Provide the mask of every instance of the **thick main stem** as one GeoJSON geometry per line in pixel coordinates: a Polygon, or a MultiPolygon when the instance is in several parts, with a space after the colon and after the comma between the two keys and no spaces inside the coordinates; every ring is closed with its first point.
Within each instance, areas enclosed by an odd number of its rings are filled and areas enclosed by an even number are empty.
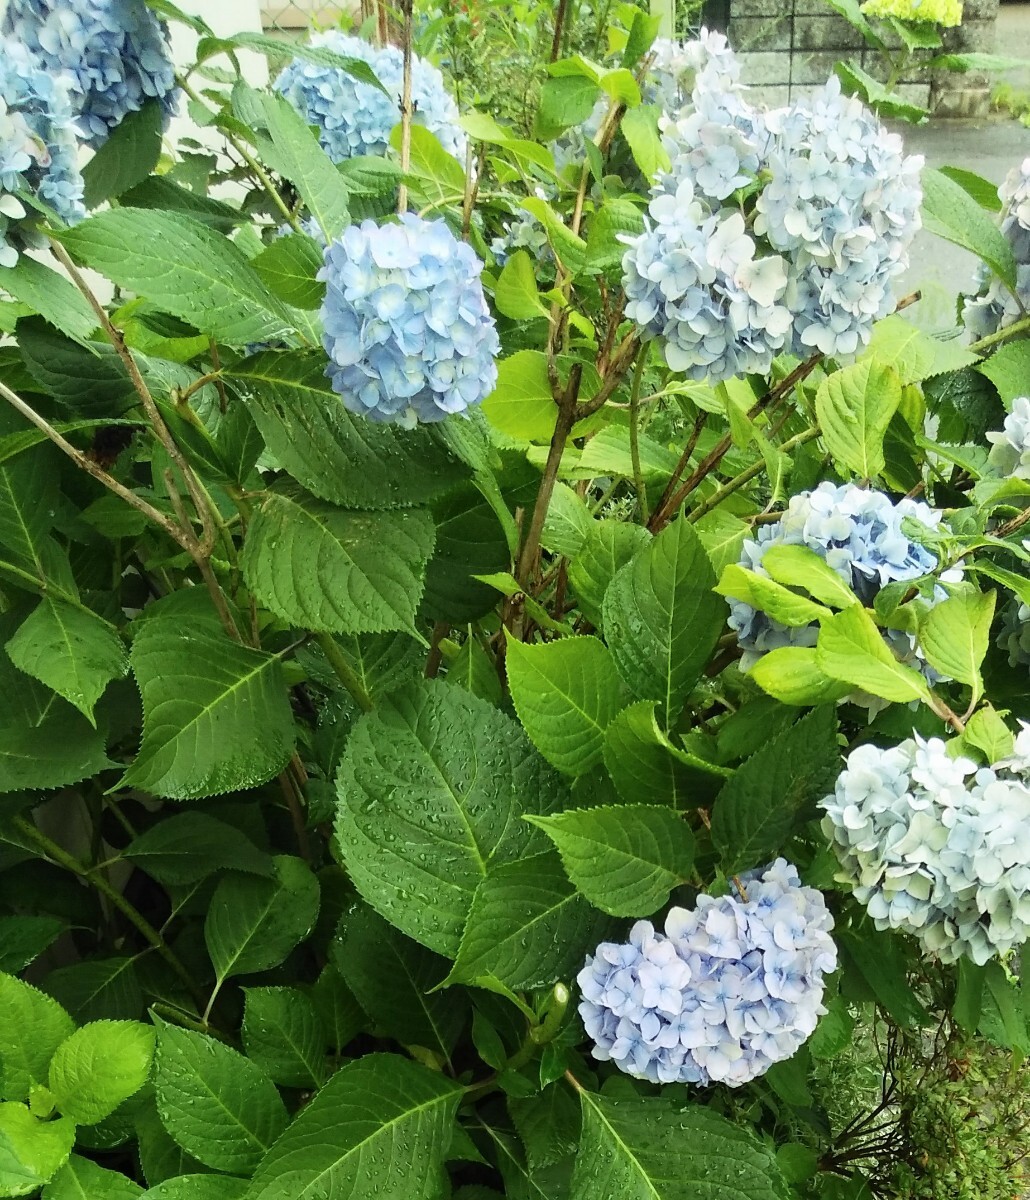
{"type": "Polygon", "coordinates": [[[576,398],[574,390],[559,401],[555,427],[530,523],[522,548],[516,573],[519,583],[528,590],[535,570],[544,524],[556,482],[563,453],[576,420],[576,398]]]}

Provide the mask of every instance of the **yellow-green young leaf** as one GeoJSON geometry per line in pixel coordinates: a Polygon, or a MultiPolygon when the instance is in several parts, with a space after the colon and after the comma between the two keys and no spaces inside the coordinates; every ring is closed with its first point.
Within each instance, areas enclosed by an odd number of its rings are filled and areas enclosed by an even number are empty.
{"type": "Polygon", "coordinates": [[[982,363],[976,369],[994,384],[1003,402],[1008,407],[1016,397],[1027,395],[1027,380],[1030,375],[1030,342],[1021,339],[1012,341],[998,348],[982,363]]]}
{"type": "Polygon", "coordinates": [[[846,608],[859,603],[857,596],[838,574],[812,549],[804,545],[780,543],[771,545],[762,558],[762,566],[774,580],[784,585],[801,587],[822,603],[837,608],[846,608]]]}
{"type": "Polygon", "coordinates": [[[658,125],[659,110],[650,105],[642,105],[625,112],[620,124],[620,131],[625,139],[641,172],[650,181],[658,172],[669,168],[669,157],[663,145],[658,125]]]}
{"type": "Polygon", "coordinates": [[[34,1116],[23,1103],[0,1102],[0,1197],[18,1197],[36,1193],[40,1187],[49,1181],[68,1159],[75,1141],[76,1129],[74,1122],[68,1117],[43,1121],[34,1116]]]}
{"type": "Polygon", "coordinates": [[[750,1128],[734,1123],[705,1107],[662,1096],[616,1098],[580,1090],[583,1130],[572,1179],[571,1200],[732,1200],[781,1200],[785,1186],[770,1149],[758,1140],[750,1128]]]}
{"type": "Polygon", "coordinates": [[[522,320],[547,316],[548,311],[539,298],[533,262],[526,250],[520,249],[513,253],[506,261],[497,282],[494,295],[496,308],[504,315],[515,320],[522,320]]]}
{"type": "Polygon", "coordinates": [[[158,1110],[164,1127],[180,1147],[207,1166],[220,1171],[250,1173],[289,1123],[286,1109],[273,1083],[255,1063],[225,1044],[207,1036],[165,1024],[159,1030],[156,1060],[155,1090],[158,1110]]]}
{"type": "Polygon", "coordinates": [[[869,614],[863,607],[855,606],[836,614],[822,623],[816,650],[816,665],[826,676],[842,681],[887,700],[900,703],[928,699],[929,691],[925,679],[916,671],[900,662],[895,658],[869,614]]]}
{"type": "Polygon", "coordinates": [[[853,688],[828,675],[818,666],[816,648],[796,647],[779,647],[763,655],[748,673],[763,690],[786,705],[803,706],[832,703],[845,697],[853,688]]]}
{"type": "Polygon", "coordinates": [[[48,1085],[58,1111],[82,1125],[95,1125],[110,1115],[121,1103],[140,1090],[149,1077],[156,1037],[154,1027],[131,1021],[99,1021],[84,1025],[59,1046],[50,1063],[48,1085]]]}
{"type": "Polygon", "coordinates": [[[983,593],[965,590],[931,607],[927,613],[919,631],[919,644],[927,660],[941,674],[966,684],[973,689],[974,697],[978,698],[983,689],[980,668],[988,648],[997,594],[993,591],[983,593]]]}
{"type": "Polygon", "coordinates": [[[806,626],[830,615],[830,610],[805,596],[800,595],[772,579],[760,575],[737,564],[732,563],[725,567],[721,579],[715,589],[719,594],[748,603],[781,623],[790,627],[806,626]]]}
{"type": "Polygon", "coordinates": [[[1010,756],[1014,748],[1014,735],[1005,723],[1001,715],[989,704],[970,716],[961,739],[983,752],[989,764],[996,763],[1010,756]]]}
{"type": "Polygon", "coordinates": [[[578,891],[594,906],[616,917],[648,917],[668,901],[670,890],[687,880],[693,865],[695,846],[693,834],[680,815],[667,806],[619,805],[572,810],[551,816],[526,818],[544,830],[558,849],[566,872],[578,891]]]}
{"type": "Polygon", "coordinates": [[[557,981],[570,978],[581,966],[583,947],[595,945],[608,929],[608,921],[587,903],[566,876],[557,853],[551,850],[493,868],[476,890],[454,965],[445,983],[475,983],[489,988],[494,981],[513,991],[550,986],[557,981]]]}
{"type": "MultiPolygon", "coordinates": [[[[428,129],[416,123],[410,127],[410,173],[418,179],[419,189],[430,199],[443,201],[449,198],[452,202],[463,195],[465,188],[465,175],[464,162],[460,163],[445,149],[438,138],[428,129]]],[[[402,126],[399,121],[392,131],[390,141],[394,150],[401,151],[402,126]]]]}
{"type": "Polygon", "coordinates": [[[874,478],[882,472],[885,466],[883,443],[889,424],[902,399],[901,381],[897,371],[892,367],[873,360],[863,360],[833,373],[820,384],[816,398],[816,411],[824,441],[836,463],[862,478],[874,478]]]}
{"type": "Polygon", "coordinates": [[[429,1069],[400,1055],[375,1053],[345,1064],[301,1111],[257,1167],[250,1195],[255,1200],[319,1200],[372,1197],[378,1200],[432,1200],[438,1195],[443,1162],[452,1141],[455,1114],[463,1089],[440,1072],[429,1069]]]}
{"type": "Polygon", "coordinates": [[[50,1062],[55,1051],[74,1031],[74,1021],[58,1002],[29,984],[7,974],[0,974],[0,1100],[27,1100],[32,1085],[46,1082],[50,1062]]]}
{"type": "Polygon", "coordinates": [[[936,375],[958,370],[978,362],[980,357],[955,340],[944,340],[931,336],[898,314],[892,314],[874,324],[871,342],[861,356],[894,367],[903,386],[918,383],[936,375]]]}
{"type": "MultiPolygon", "coordinates": [[[[44,1189],[41,1200],[134,1200],[142,1195],[143,1189],[131,1179],[120,1172],[107,1169],[89,1159],[73,1154],[44,1189]]],[[[194,1200],[204,1200],[200,1195],[194,1200]]]]}
{"type": "Polygon", "coordinates": [[[581,775],[601,760],[604,731],[622,706],[621,683],[609,651],[599,639],[591,637],[572,637],[528,647],[509,637],[506,658],[509,687],[518,717],[537,748],[556,768],[572,775],[581,775]]]}

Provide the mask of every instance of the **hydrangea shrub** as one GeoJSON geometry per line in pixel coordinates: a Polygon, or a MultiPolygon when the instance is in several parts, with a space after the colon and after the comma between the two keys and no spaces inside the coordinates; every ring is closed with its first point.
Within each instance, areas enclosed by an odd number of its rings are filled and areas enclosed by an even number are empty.
{"type": "Polygon", "coordinates": [[[1022,949],[1030,932],[1030,574],[1026,317],[1019,307],[1023,217],[1018,170],[995,212],[985,180],[927,169],[836,81],[776,112],[756,106],[722,35],[666,44],[645,12],[620,7],[564,27],[552,6],[511,9],[535,66],[525,77],[526,129],[486,104],[510,61],[478,87],[445,50],[479,13],[382,12],[382,31],[413,42],[408,113],[403,48],[332,31],[292,45],[252,34],[225,38],[170,4],[11,2],[0,61],[0,1198],[567,1200],[981,1200],[1018,1194],[1029,1085],[1022,949]],[[908,321],[920,267],[909,251],[924,214],[928,231],[986,251],[982,295],[935,331],[908,321]],[[205,139],[160,137],[178,78],[205,139]],[[169,67],[164,19],[193,25],[197,60],[169,67]],[[236,76],[236,51],[269,55],[273,83],[259,89],[236,76]]]}

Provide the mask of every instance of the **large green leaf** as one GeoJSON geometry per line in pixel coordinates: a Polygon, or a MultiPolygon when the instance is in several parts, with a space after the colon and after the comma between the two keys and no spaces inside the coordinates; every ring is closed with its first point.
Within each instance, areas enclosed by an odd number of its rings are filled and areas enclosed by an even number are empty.
{"type": "Polygon", "coordinates": [[[343,506],[375,510],[419,505],[441,494],[469,475],[468,469],[444,444],[435,432],[422,425],[410,431],[368,421],[349,413],[325,377],[325,356],[297,351],[282,353],[266,352],[245,360],[231,370],[232,379],[245,391],[247,403],[272,455],[280,466],[317,497],[343,506]]]}
{"type": "Polygon", "coordinates": [[[233,826],[201,812],[181,812],[165,818],[135,838],[122,854],[161,884],[172,887],[188,886],[199,882],[219,870],[230,869],[261,875],[268,875],[273,867],[270,857],[257,849],[245,835],[233,826]]]}
{"type": "Polygon", "coordinates": [[[971,590],[965,590],[932,607],[920,625],[919,644],[929,663],[945,677],[955,679],[971,687],[975,705],[983,690],[981,666],[988,650],[997,594],[993,592],[983,593],[971,590]]]}
{"type": "Polygon", "coordinates": [[[930,693],[925,680],[916,670],[899,662],[888,647],[868,612],[860,606],[853,606],[836,614],[822,623],[814,663],[823,674],[894,702],[906,702],[925,698],[930,693]]]}
{"type": "Polygon", "coordinates": [[[568,573],[570,586],[583,613],[592,624],[601,628],[603,598],[613,578],[651,538],[648,532],[640,526],[612,520],[593,521],[588,528],[582,546],[571,560],[568,573]]]}
{"type": "Polygon", "coordinates": [[[59,1046],[50,1063],[48,1085],[58,1110],[79,1124],[94,1125],[108,1117],[124,1101],[138,1092],[149,1077],[155,1046],[155,1033],[152,1026],[130,1021],[96,1021],[76,1031],[59,1046]]]}
{"type": "MultiPolygon", "coordinates": [[[[27,582],[34,580],[45,586],[49,576],[58,568],[59,548],[50,535],[59,496],[59,473],[52,455],[53,448],[41,446],[0,463],[0,557],[31,577],[27,582]]],[[[21,432],[26,424],[10,410],[0,411],[0,432],[21,432]]],[[[74,586],[66,569],[54,580],[72,590],[74,586]]]]}
{"type": "Polygon", "coordinates": [[[9,915],[0,917],[0,973],[18,974],[41,954],[69,927],[63,918],[44,915],[9,915]]]}
{"type": "Polygon", "coordinates": [[[1015,398],[1026,395],[1027,389],[1027,380],[1030,375],[1030,341],[1021,339],[1009,342],[999,347],[985,360],[976,369],[994,384],[1002,401],[1008,406],[1015,398]]]}
{"type": "Polygon", "coordinates": [[[143,998],[134,958],[118,956],[110,958],[91,959],[74,963],[51,972],[45,980],[46,991],[62,1004],[76,1021],[81,1023],[102,1019],[136,1019],[143,1012],[143,998]]]}
{"type": "Polygon", "coordinates": [[[524,728],[541,753],[557,768],[572,775],[582,774],[601,760],[605,728],[622,707],[620,680],[608,649],[595,637],[578,637],[527,646],[509,637],[506,658],[507,675],[515,709],[524,728]]]}
{"type": "Polygon", "coordinates": [[[144,1193],[144,1200],[242,1200],[250,1186],[248,1180],[223,1175],[203,1174],[187,1174],[165,1180],[144,1193]]]}
{"type": "Polygon", "coordinates": [[[219,983],[232,976],[267,970],[280,964],[299,942],[309,934],[317,918],[320,900],[318,882],[302,859],[278,855],[273,861],[273,876],[268,877],[231,872],[220,881],[211,900],[204,926],[205,942],[219,983]]]}
{"type": "Polygon", "coordinates": [[[326,1031],[312,1000],[303,992],[294,987],[257,987],[244,989],[245,1002],[242,1032],[243,1043],[248,1057],[262,1067],[276,1084],[306,1088],[319,1087],[326,1077],[326,1031]]]}
{"type": "Polygon", "coordinates": [[[716,582],[707,554],[691,524],[681,518],[665,529],[618,572],[605,594],[603,609],[605,635],[617,667],[626,684],[638,698],[658,700],[664,705],[666,721],[673,722],[712,652],[725,623],[726,606],[712,591],[716,582]]]}
{"type": "Polygon", "coordinates": [[[523,857],[543,845],[543,837],[519,819],[526,812],[545,813],[562,806],[566,794],[558,778],[530,746],[518,725],[486,702],[457,687],[433,680],[415,689],[395,695],[355,725],[338,772],[337,842],[348,872],[361,895],[391,923],[432,950],[454,956],[476,888],[494,865],[523,857]]]}
{"type": "Polygon", "coordinates": [[[116,198],[151,175],[161,155],[164,114],[159,99],[150,99],[138,110],[128,112],[86,165],[82,171],[85,188],[84,202],[87,208],[94,209],[105,201],[116,198]]]}
{"type": "Polygon", "coordinates": [[[448,961],[407,937],[367,906],[363,905],[346,915],[344,930],[331,946],[330,957],[377,1030],[405,1045],[421,1045],[448,1058],[460,1035],[467,1013],[467,1004],[459,994],[433,992],[446,976],[449,968],[448,961]]]}
{"type": "Polygon", "coordinates": [[[587,903],[567,878],[555,851],[548,851],[494,867],[476,891],[449,983],[481,983],[488,987],[496,980],[512,991],[548,986],[563,978],[569,979],[581,965],[584,948],[596,944],[609,923],[587,903]]]}
{"type": "Polygon", "coordinates": [[[528,818],[546,832],[559,851],[565,869],[574,886],[592,905],[616,917],[648,917],[668,901],[670,890],[688,880],[694,861],[695,840],[681,816],[668,806],[622,805],[571,810],[547,817],[528,818]]]}
{"type": "Polygon", "coordinates": [[[253,1177],[252,1200],[325,1200],[337,1197],[375,1196],[377,1200],[434,1200],[438,1194],[440,1169],[451,1141],[453,1119],[463,1091],[447,1077],[398,1055],[372,1054],[345,1065],[301,1112],[262,1160],[253,1177]]]}
{"type": "Polygon", "coordinates": [[[122,786],[132,786],[174,799],[192,799],[254,786],[276,775],[286,765],[293,751],[295,729],[279,658],[238,644],[208,624],[184,629],[174,616],[151,618],[142,625],[133,642],[130,661],[143,699],[144,721],[140,753],[123,778],[122,786]]]}
{"type": "Polygon", "coordinates": [[[159,1031],[155,1083],[158,1108],[164,1126],[180,1146],[204,1164],[217,1170],[249,1173],[288,1124],[287,1112],[274,1085],[258,1066],[228,1046],[201,1034],[166,1025],[159,1031]]]}
{"type": "Polygon", "coordinates": [[[583,1132],[572,1182],[571,1200],[598,1200],[602,1197],[624,1200],[780,1200],[786,1191],[770,1149],[758,1141],[750,1129],[733,1123],[710,1109],[670,1097],[638,1097],[617,1099],[582,1091],[583,1132]]]}
{"type": "Polygon", "coordinates": [[[45,595],[37,608],[24,620],[6,646],[8,654],[19,669],[39,680],[76,707],[92,722],[94,707],[110,681],[123,675],[128,668],[128,656],[124,645],[115,628],[91,611],[45,595]]]}
{"type": "Polygon", "coordinates": [[[289,312],[270,292],[240,250],[233,243],[192,218],[176,213],[117,208],[96,215],[59,235],[71,253],[82,262],[104,274],[116,284],[147,299],[156,306],[192,324],[202,332],[234,346],[278,339],[291,332],[289,312]]]}
{"type": "Polygon", "coordinates": [[[42,1200],[131,1200],[142,1195],[143,1190],[139,1185],[122,1173],[104,1168],[91,1160],[73,1154],[44,1189],[42,1200]]]}
{"type": "Polygon", "coordinates": [[[977,255],[1010,287],[1016,286],[1016,264],[1011,248],[993,220],[960,185],[937,170],[927,168],[922,172],[923,204],[922,210],[924,226],[931,232],[977,255]]]}
{"type": "Polygon", "coordinates": [[[816,398],[816,409],[823,440],[837,464],[866,479],[877,477],[884,469],[883,441],[889,425],[902,400],[901,378],[895,368],[877,359],[865,359],[831,374],[820,384],[816,398]]]}
{"type": "Polygon", "coordinates": [[[349,512],[290,487],[270,491],[253,515],[244,544],[242,566],[249,587],[262,604],[293,625],[310,630],[356,634],[387,631],[414,630],[415,616],[422,593],[424,572],[434,545],[434,527],[428,511],[417,509],[388,512],[349,512]]]}
{"type": "Polygon", "coordinates": [[[53,1176],[68,1159],[75,1141],[75,1124],[70,1118],[43,1121],[32,1114],[24,1103],[0,1102],[0,1196],[16,1197],[34,1193],[53,1176]]]}
{"type": "Polygon", "coordinates": [[[943,340],[928,334],[897,313],[875,323],[869,345],[862,357],[874,358],[882,364],[891,366],[897,371],[902,386],[921,382],[936,375],[961,369],[979,361],[979,356],[969,350],[957,340],[943,340]]]}
{"type": "Polygon", "coordinates": [[[56,329],[70,337],[80,341],[88,338],[97,326],[97,318],[88,302],[68,279],[37,260],[23,254],[13,268],[4,268],[2,289],[16,300],[21,302],[37,313],[56,329]]]}
{"type": "Polygon", "coordinates": [[[322,304],[325,293],[325,284],[316,278],[323,261],[322,250],[314,239],[302,234],[291,234],[276,239],[251,262],[254,267],[273,293],[292,306],[303,309],[316,309],[322,304]]]}
{"type": "Polygon", "coordinates": [[[29,984],[7,974],[0,974],[0,1100],[27,1100],[32,1085],[46,1082],[50,1062],[56,1050],[74,1031],[74,1022],[58,1002],[29,984]]]}
{"type": "Polygon", "coordinates": [[[722,869],[728,874],[763,865],[781,851],[797,825],[815,815],[815,803],[832,790],[842,762],[837,742],[834,709],[828,705],[816,709],[759,748],[750,758],[746,759],[720,791],[712,815],[712,840],[720,854],[722,869]]]}

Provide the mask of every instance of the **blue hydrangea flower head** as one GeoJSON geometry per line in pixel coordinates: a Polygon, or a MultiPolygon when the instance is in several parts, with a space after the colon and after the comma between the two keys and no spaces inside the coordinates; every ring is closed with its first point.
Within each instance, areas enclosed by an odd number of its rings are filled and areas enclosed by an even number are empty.
{"type": "MultiPolygon", "coordinates": [[[[377,47],[362,39],[330,30],[313,36],[310,44],[368,64],[386,90],[385,94],[371,84],[360,81],[345,71],[296,58],[281,73],[273,84],[310,123],[317,127],[322,146],[335,163],[359,155],[382,156],[388,151],[391,131],[401,120],[400,103],[403,87],[403,54],[396,46],[377,47]]],[[[449,153],[465,164],[466,138],[459,124],[459,112],[438,68],[416,54],[412,61],[413,122],[430,130],[449,153]]]]}
{"type": "Polygon", "coordinates": [[[478,404],[496,385],[499,341],[480,281],[482,264],[469,245],[456,239],[444,221],[404,214],[395,222],[379,225],[370,219],[349,227],[328,248],[319,278],[328,284],[322,313],[325,349],[329,357],[327,375],[348,410],[378,422],[396,422],[410,427],[419,422],[435,422],[478,404]]]}
{"type": "Polygon", "coordinates": [[[696,88],[709,92],[725,92],[739,87],[742,66],[722,33],[702,27],[696,39],[682,41],[660,38],[653,43],[650,55],[650,64],[644,84],[644,102],[657,105],[665,113],[672,114],[689,101],[696,88]]]}
{"type": "Polygon", "coordinates": [[[792,268],[788,303],[794,315],[794,352],[806,357],[817,350],[832,357],[851,356],[868,342],[873,322],[894,310],[893,281],[907,269],[909,244],[920,227],[920,156],[905,156],[900,136],[889,132],[857,99],[844,96],[835,76],[817,94],[766,117],[772,136],[763,167],[769,178],[756,201],[755,233],[765,236],[773,248],[790,256],[792,268]]]}
{"type": "Polygon", "coordinates": [[[1025,832],[1030,816],[1030,788],[1027,783],[1030,730],[1026,725],[1017,737],[1013,758],[982,768],[968,758],[949,754],[944,740],[913,738],[887,750],[868,743],[851,752],[832,796],[823,799],[823,829],[839,862],[838,880],[849,885],[879,929],[898,929],[917,937],[925,952],[950,963],[964,956],[981,965],[1030,938],[1030,847],[1025,832]]]}
{"type": "Polygon", "coordinates": [[[648,920],[635,923],[625,944],[601,943],[577,977],[582,996],[579,1011],[597,1060],[611,1061],[628,1075],[658,1083],[723,1083],[736,1087],[755,1079],[776,1063],[792,1056],[814,1030],[823,1012],[824,975],[836,969],[837,954],[830,933],[834,923],[820,892],[801,885],[796,868],[780,858],[769,867],[740,877],[746,896],[699,896],[696,909],[671,908],[661,933],[648,920]]]}
{"type": "Polygon", "coordinates": [[[23,44],[10,36],[0,35],[0,267],[14,267],[20,247],[34,242],[29,211],[17,193],[29,193],[66,223],[74,223],[86,214],[82,203],[83,181],[77,165],[78,151],[77,129],[70,100],[68,75],[48,72],[23,44]]]}
{"type": "MultiPolygon", "coordinates": [[[[739,564],[759,575],[768,575],[761,564],[765,554],[774,544],[803,545],[817,553],[868,606],[883,586],[892,581],[916,579],[934,570],[938,560],[932,552],[914,541],[901,529],[904,518],[913,518],[932,529],[940,528],[941,514],[921,502],[906,498],[895,503],[882,493],[848,484],[838,485],[826,481],[813,490],[793,496],[780,520],[758,528],[756,538],[744,541],[739,564]]],[[[735,630],[744,653],[740,666],[746,670],[768,651],[783,646],[814,646],[818,636],[817,625],[789,628],[741,600],[730,599],[729,626],[735,630]]]]}
{"type": "Polygon", "coordinates": [[[166,29],[143,0],[8,0],[1,30],[19,40],[40,59],[43,66],[53,72],[67,72],[71,76],[72,99],[83,136],[91,146],[99,147],[128,113],[139,110],[151,97],[160,100],[166,123],[176,110],[178,97],[166,29]]]}
{"type": "Polygon", "coordinates": [[[1030,479],[1030,397],[1018,397],[1013,400],[1011,411],[1004,421],[1002,432],[987,432],[987,440],[993,444],[988,458],[990,463],[1002,475],[1030,479]]]}

